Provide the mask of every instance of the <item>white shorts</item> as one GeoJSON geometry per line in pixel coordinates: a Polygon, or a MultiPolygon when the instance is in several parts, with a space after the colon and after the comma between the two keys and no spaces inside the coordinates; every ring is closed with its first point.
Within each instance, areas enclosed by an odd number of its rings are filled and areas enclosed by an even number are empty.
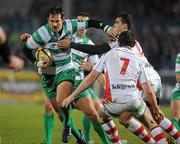
{"type": "Polygon", "coordinates": [[[141,116],[145,111],[146,107],[146,105],[144,101],[143,101],[141,97],[140,97],[136,99],[133,99],[125,103],[112,102],[108,101],[105,100],[101,102],[100,107],[105,114],[113,117],[119,117],[122,112],[126,111],[131,113],[131,114],[136,116],[137,117],[141,116]]]}

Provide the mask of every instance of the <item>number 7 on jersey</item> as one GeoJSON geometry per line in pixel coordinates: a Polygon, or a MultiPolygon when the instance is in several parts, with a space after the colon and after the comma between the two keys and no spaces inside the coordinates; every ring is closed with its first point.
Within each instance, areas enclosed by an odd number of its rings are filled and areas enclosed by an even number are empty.
{"type": "Polygon", "coordinates": [[[120,58],[120,60],[124,62],[122,67],[120,71],[120,74],[125,75],[127,68],[129,64],[129,59],[125,58],[120,58]]]}

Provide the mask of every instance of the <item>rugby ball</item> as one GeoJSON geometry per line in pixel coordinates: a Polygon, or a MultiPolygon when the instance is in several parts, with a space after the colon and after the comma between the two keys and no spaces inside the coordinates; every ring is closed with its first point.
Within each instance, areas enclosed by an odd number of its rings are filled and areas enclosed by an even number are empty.
{"type": "Polygon", "coordinates": [[[36,52],[37,66],[40,67],[42,67],[40,65],[44,64],[42,63],[47,63],[48,67],[49,66],[52,64],[53,60],[52,54],[51,53],[48,49],[44,48],[38,48],[36,52]],[[40,64],[39,66],[37,65],[40,64]]]}

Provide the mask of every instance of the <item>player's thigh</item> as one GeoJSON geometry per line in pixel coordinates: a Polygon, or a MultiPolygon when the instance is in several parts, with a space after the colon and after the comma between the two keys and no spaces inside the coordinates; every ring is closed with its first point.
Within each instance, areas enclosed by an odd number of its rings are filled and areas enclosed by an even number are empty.
{"type": "Polygon", "coordinates": [[[75,69],[71,68],[73,69],[68,69],[55,75],[54,85],[56,88],[57,95],[56,95],[58,103],[61,104],[61,102],[71,94],[73,87],[74,80],[76,75],[76,73],[75,69]]]}
{"type": "Polygon", "coordinates": [[[68,81],[64,81],[60,83],[59,83],[57,87],[57,94],[56,99],[57,97],[57,102],[60,103],[71,94],[73,85],[72,82],[68,81]]]}
{"type": "Polygon", "coordinates": [[[97,97],[93,99],[94,105],[96,110],[98,111],[100,107],[99,108],[100,104],[100,101],[98,97],[97,97]]]}
{"type": "Polygon", "coordinates": [[[128,125],[132,117],[132,115],[128,112],[124,112],[120,114],[119,118],[119,122],[122,124],[126,126],[127,125],[128,125]]]}
{"type": "Polygon", "coordinates": [[[170,106],[172,114],[173,117],[179,119],[180,119],[180,100],[172,100],[170,106]]]}
{"type": "Polygon", "coordinates": [[[86,114],[88,115],[92,115],[97,114],[97,112],[94,106],[94,104],[93,100],[90,96],[86,96],[86,97],[81,98],[77,101],[73,103],[75,107],[78,107],[76,108],[82,111],[86,114]]]}

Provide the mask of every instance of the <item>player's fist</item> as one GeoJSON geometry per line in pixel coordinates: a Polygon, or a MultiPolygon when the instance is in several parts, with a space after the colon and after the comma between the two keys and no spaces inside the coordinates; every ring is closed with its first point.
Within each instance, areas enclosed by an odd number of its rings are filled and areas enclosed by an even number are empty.
{"type": "Polygon", "coordinates": [[[60,48],[70,48],[71,42],[72,41],[68,38],[64,38],[66,39],[59,40],[57,43],[57,46],[60,48]]]}
{"type": "Polygon", "coordinates": [[[80,66],[80,69],[88,71],[91,71],[93,67],[92,63],[90,62],[82,62],[80,66]]]}
{"type": "Polygon", "coordinates": [[[164,117],[164,116],[163,112],[159,109],[158,111],[156,110],[157,111],[153,111],[153,116],[155,120],[158,124],[161,122],[164,117]]]}
{"type": "Polygon", "coordinates": [[[21,33],[20,40],[25,42],[29,39],[31,35],[27,33],[23,33],[22,35],[21,33]]]}
{"type": "Polygon", "coordinates": [[[16,56],[12,55],[11,57],[10,55],[10,62],[7,66],[10,68],[14,69],[15,70],[21,70],[22,69],[24,65],[24,61],[20,58],[16,56]]]}
{"type": "Polygon", "coordinates": [[[63,100],[62,105],[61,106],[65,108],[67,108],[70,103],[75,99],[71,94],[70,96],[69,96],[63,100]]]}
{"type": "Polygon", "coordinates": [[[118,37],[118,34],[116,30],[115,30],[112,26],[108,32],[108,36],[111,41],[115,41],[118,37]]]}

